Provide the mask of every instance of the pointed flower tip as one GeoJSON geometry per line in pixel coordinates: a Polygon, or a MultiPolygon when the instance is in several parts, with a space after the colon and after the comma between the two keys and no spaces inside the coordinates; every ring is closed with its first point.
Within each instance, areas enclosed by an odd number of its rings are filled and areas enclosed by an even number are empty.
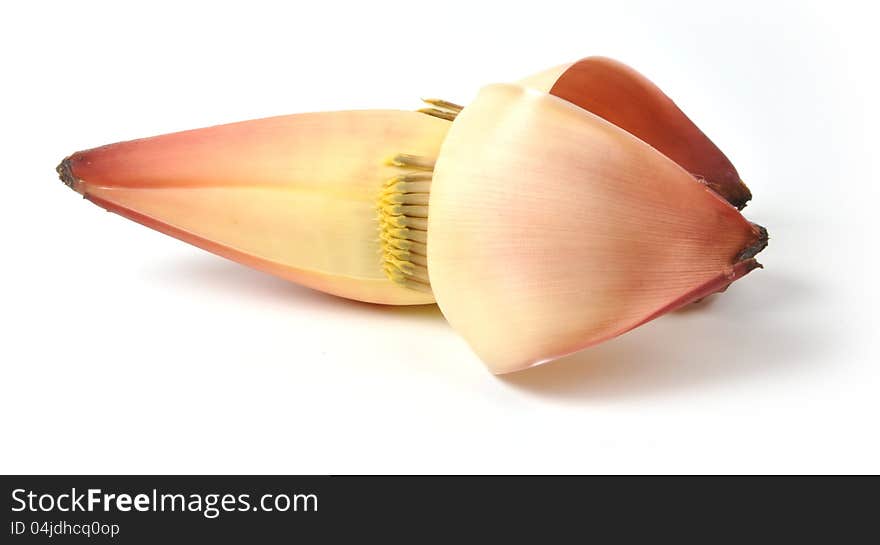
{"type": "Polygon", "coordinates": [[[731,198],[731,202],[736,206],[738,210],[742,210],[746,205],[752,198],[752,194],[747,185],[740,179],[738,182],[737,186],[740,191],[740,194],[731,198]]]}
{"type": "Polygon", "coordinates": [[[698,179],[714,191],[740,211],[744,209],[749,201],[752,199],[752,194],[748,187],[742,180],[737,177],[731,178],[729,182],[721,183],[717,181],[711,182],[698,177],[698,179]]]}
{"type": "Polygon", "coordinates": [[[751,223],[755,233],[753,242],[742,250],[736,257],[736,262],[740,262],[750,260],[759,253],[766,248],[769,242],[769,235],[766,228],[757,224],[751,223]]]}
{"type": "Polygon", "coordinates": [[[80,182],[74,175],[72,169],[70,156],[64,158],[56,168],[59,178],[64,184],[75,191],[80,192],[80,182]]]}

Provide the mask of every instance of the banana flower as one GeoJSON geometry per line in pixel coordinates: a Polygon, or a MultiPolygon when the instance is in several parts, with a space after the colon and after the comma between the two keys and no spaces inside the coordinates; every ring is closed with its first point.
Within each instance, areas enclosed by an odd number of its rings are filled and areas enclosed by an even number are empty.
{"type": "Polygon", "coordinates": [[[717,291],[759,266],[754,257],[767,243],[767,231],[745,219],[739,211],[751,195],[726,157],[656,86],[630,68],[609,59],[593,57],[532,76],[516,84],[489,84],[466,108],[438,99],[421,111],[371,110],[297,114],[231,124],[118,143],[72,154],[57,167],[66,185],[101,207],[219,255],[324,292],[366,302],[396,305],[437,303],[447,319],[494,373],[512,372],[554,359],[621,334],[665,313],[717,291]]]}

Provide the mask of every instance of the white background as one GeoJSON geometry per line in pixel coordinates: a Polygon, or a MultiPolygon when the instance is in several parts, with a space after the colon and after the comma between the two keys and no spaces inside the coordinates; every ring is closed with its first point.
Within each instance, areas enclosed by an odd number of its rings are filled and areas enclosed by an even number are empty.
{"type": "Polygon", "coordinates": [[[0,7],[2,211],[1,472],[23,473],[670,472],[880,472],[877,314],[877,14],[844,2],[543,2],[204,2],[14,2],[0,7]],[[732,159],[755,195],[745,215],[769,228],[773,240],[760,259],[766,266],[704,304],[662,318],[615,340],[552,364],[505,377],[491,376],[435,308],[385,308],[336,299],[244,268],[100,210],[60,184],[53,169],[65,154],[104,143],[226,122],[292,112],[363,108],[416,108],[419,96],[441,96],[464,104],[485,83],[514,80],[546,67],[594,54],[613,56],[637,68],[660,85],[732,159]]]}

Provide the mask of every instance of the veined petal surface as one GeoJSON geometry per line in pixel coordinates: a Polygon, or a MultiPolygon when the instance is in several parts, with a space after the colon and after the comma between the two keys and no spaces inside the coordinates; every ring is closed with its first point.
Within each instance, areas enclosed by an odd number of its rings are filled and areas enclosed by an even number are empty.
{"type": "Polygon", "coordinates": [[[558,96],[589,111],[629,132],[654,147],[705,183],[736,207],[742,209],[751,198],[751,193],[728,158],[684,113],[667,95],[646,77],[621,62],[606,57],[588,57],[572,64],[555,67],[521,80],[521,84],[558,96]]]}
{"type": "Polygon", "coordinates": [[[329,293],[363,301],[392,304],[418,304],[434,302],[430,294],[413,291],[390,281],[382,270],[377,204],[386,181],[402,171],[389,160],[400,152],[435,158],[450,123],[412,111],[374,110],[299,114],[242,122],[119,143],[75,153],[58,167],[64,180],[90,200],[107,209],[225,257],[329,293]]]}
{"type": "Polygon", "coordinates": [[[656,316],[723,287],[756,266],[748,250],[761,245],[765,233],[669,158],[624,130],[563,99],[515,85],[489,85],[459,115],[448,134],[435,167],[429,217],[428,268],[435,297],[446,318],[495,373],[510,372],[550,360],[620,334],[656,316]]]}

